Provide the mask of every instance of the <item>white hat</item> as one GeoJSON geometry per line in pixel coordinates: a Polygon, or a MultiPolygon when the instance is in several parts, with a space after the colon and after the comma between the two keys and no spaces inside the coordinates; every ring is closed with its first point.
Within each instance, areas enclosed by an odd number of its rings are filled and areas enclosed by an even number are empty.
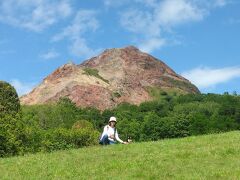
{"type": "Polygon", "coordinates": [[[111,121],[117,122],[116,117],[110,117],[109,122],[113,122],[111,121]]]}

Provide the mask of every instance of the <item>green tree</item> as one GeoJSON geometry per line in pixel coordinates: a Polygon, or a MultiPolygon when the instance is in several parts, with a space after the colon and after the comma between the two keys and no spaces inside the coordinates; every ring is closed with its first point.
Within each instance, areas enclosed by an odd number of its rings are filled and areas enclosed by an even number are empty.
{"type": "Polygon", "coordinates": [[[161,121],[159,116],[154,112],[150,112],[146,114],[144,118],[144,122],[142,124],[142,129],[141,140],[157,140],[161,138],[162,137],[161,133],[161,129],[164,124],[163,125],[163,121],[161,121]]]}
{"type": "Polygon", "coordinates": [[[133,119],[120,119],[117,124],[117,127],[119,135],[122,139],[126,141],[128,137],[132,137],[130,138],[134,141],[139,141],[141,133],[140,131],[141,127],[140,123],[137,120],[133,119]]]}
{"type": "Polygon", "coordinates": [[[7,114],[10,115],[16,115],[20,110],[20,102],[16,91],[13,86],[12,87],[9,83],[2,81],[0,81],[0,117],[2,117],[7,114]]]}
{"type": "Polygon", "coordinates": [[[75,122],[72,127],[72,129],[85,129],[94,130],[92,123],[88,122],[90,121],[84,120],[80,120],[76,122],[75,122]]]}
{"type": "Polygon", "coordinates": [[[22,141],[24,140],[23,125],[21,119],[20,106],[20,102],[17,94],[16,91],[13,86],[12,86],[8,83],[1,81],[0,82],[0,157],[19,154],[23,151],[22,141]]]}

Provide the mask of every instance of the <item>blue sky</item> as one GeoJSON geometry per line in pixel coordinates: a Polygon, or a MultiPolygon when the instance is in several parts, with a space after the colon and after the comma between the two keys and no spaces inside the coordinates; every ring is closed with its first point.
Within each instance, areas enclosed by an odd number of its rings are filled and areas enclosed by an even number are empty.
{"type": "Polygon", "coordinates": [[[0,78],[13,84],[20,95],[28,92],[48,75],[58,67],[66,63],[70,60],[78,64],[84,60],[100,53],[105,49],[133,45],[144,51],[162,60],[178,73],[184,76],[197,86],[204,93],[219,93],[236,91],[240,94],[240,1],[236,0],[120,0],[91,0],[87,1],[71,0],[0,0],[0,78]]]}

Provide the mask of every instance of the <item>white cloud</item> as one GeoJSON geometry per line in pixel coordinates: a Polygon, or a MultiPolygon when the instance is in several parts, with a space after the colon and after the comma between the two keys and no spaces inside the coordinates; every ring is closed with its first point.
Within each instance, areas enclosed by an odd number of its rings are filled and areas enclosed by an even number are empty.
{"type": "Polygon", "coordinates": [[[53,37],[53,41],[58,41],[63,39],[67,37],[71,37],[73,39],[78,37],[89,30],[90,31],[94,31],[99,27],[99,23],[95,16],[96,16],[96,11],[90,10],[81,10],[79,11],[78,11],[71,25],[67,26],[62,32],[58,34],[53,37]]]}
{"type": "Polygon", "coordinates": [[[160,26],[174,26],[188,22],[197,21],[202,20],[205,14],[205,11],[201,8],[199,7],[195,4],[190,1],[184,0],[174,0],[168,1],[170,0],[164,0],[159,6],[155,8],[155,20],[159,25],[160,26]]]}
{"type": "Polygon", "coordinates": [[[215,0],[211,1],[199,0],[164,0],[160,1],[154,0],[135,0],[135,2],[143,4],[145,8],[137,8],[132,9],[132,8],[125,10],[120,13],[120,22],[122,26],[127,30],[133,33],[138,34],[138,44],[140,44],[140,48],[145,47],[141,50],[147,50],[147,52],[151,52],[158,49],[170,42],[171,41],[166,41],[165,33],[169,33],[177,26],[187,23],[200,21],[204,19],[206,15],[208,15],[210,11],[218,6],[225,6],[228,2],[225,0],[215,0]]]}
{"type": "Polygon", "coordinates": [[[192,70],[184,72],[181,75],[189,80],[199,88],[202,89],[211,88],[219,84],[227,82],[235,78],[239,78],[240,76],[240,67],[228,67],[219,69],[215,69],[206,67],[199,67],[201,68],[196,68],[192,70]]]}
{"type": "Polygon", "coordinates": [[[62,19],[67,17],[72,13],[72,9],[70,4],[68,0],[62,0],[58,1],[50,0],[8,0],[4,1],[0,1],[0,22],[12,25],[18,27],[25,28],[34,31],[38,32],[43,30],[62,19]]]}
{"type": "Polygon", "coordinates": [[[37,83],[27,83],[21,82],[21,81],[17,79],[14,79],[10,81],[10,84],[15,87],[16,90],[19,96],[21,96],[28,93],[33,89],[36,84],[37,83]]]}
{"type": "Polygon", "coordinates": [[[103,2],[105,6],[109,8],[110,7],[118,7],[123,5],[129,2],[129,0],[104,0],[103,2]]]}
{"type": "Polygon", "coordinates": [[[139,48],[143,51],[146,52],[150,52],[155,49],[158,49],[165,45],[166,42],[167,41],[162,38],[151,38],[153,39],[149,39],[145,41],[144,42],[139,44],[139,48]]]}
{"type": "Polygon", "coordinates": [[[215,0],[215,1],[214,5],[217,6],[222,7],[226,5],[231,1],[227,0],[215,0]]]}
{"type": "Polygon", "coordinates": [[[59,57],[60,54],[53,49],[51,49],[51,50],[45,53],[40,55],[40,58],[47,59],[45,60],[53,59],[59,57]]]}
{"type": "Polygon", "coordinates": [[[154,7],[158,5],[158,0],[135,0],[135,2],[139,3],[143,3],[147,6],[152,7],[154,7]]]}
{"type": "Polygon", "coordinates": [[[123,27],[128,30],[135,33],[145,34],[146,32],[146,35],[153,36],[158,35],[160,32],[160,27],[154,23],[154,19],[153,14],[147,11],[143,11],[136,9],[130,9],[122,13],[121,14],[121,18],[120,22],[123,27]]]}
{"type": "Polygon", "coordinates": [[[83,36],[87,33],[96,31],[99,27],[99,23],[97,19],[96,18],[96,11],[90,10],[82,10],[78,11],[72,23],[68,26],[60,33],[55,35],[52,39],[53,43],[64,39],[70,40],[71,44],[69,47],[70,52],[74,55],[78,56],[89,57],[99,52],[99,50],[94,50],[89,47],[86,42],[86,40],[83,36]]]}
{"type": "Polygon", "coordinates": [[[103,2],[105,6],[105,7],[109,8],[109,7],[113,8],[111,7],[119,7],[124,5],[128,5],[130,3],[143,3],[148,6],[153,6],[157,4],[159,0],[103,0],[103,2]]]}
{"type": "Polygon", "coordinates": [[[94,50],[90,48],[87,44],[85,39],[80,37],[78,38],[76,38],[73,42],[69,48],[70,52],[75,55],[79,57],[83,56],[84,57],[88,58],[97,54],[101,51],[102,51],[102,49],[98,49],[94,50]]]}

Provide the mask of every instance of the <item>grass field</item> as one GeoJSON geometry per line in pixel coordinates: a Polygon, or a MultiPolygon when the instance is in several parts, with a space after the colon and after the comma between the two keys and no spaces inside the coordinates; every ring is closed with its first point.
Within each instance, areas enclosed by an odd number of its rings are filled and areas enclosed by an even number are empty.
{"type": "Polygon", "coordinates": [[[104,147],[99,146],[63,151],[59,151],[51,153],[42,153],[31,155],[0,159],[0,179],[90,179],[185,179],[240,179],[240,132],[235,131],[227,133],[211,135],[184,138],[180,139],[163,140],[155,142],[134,143],[127,145],[116,145],[104,147]]]}

